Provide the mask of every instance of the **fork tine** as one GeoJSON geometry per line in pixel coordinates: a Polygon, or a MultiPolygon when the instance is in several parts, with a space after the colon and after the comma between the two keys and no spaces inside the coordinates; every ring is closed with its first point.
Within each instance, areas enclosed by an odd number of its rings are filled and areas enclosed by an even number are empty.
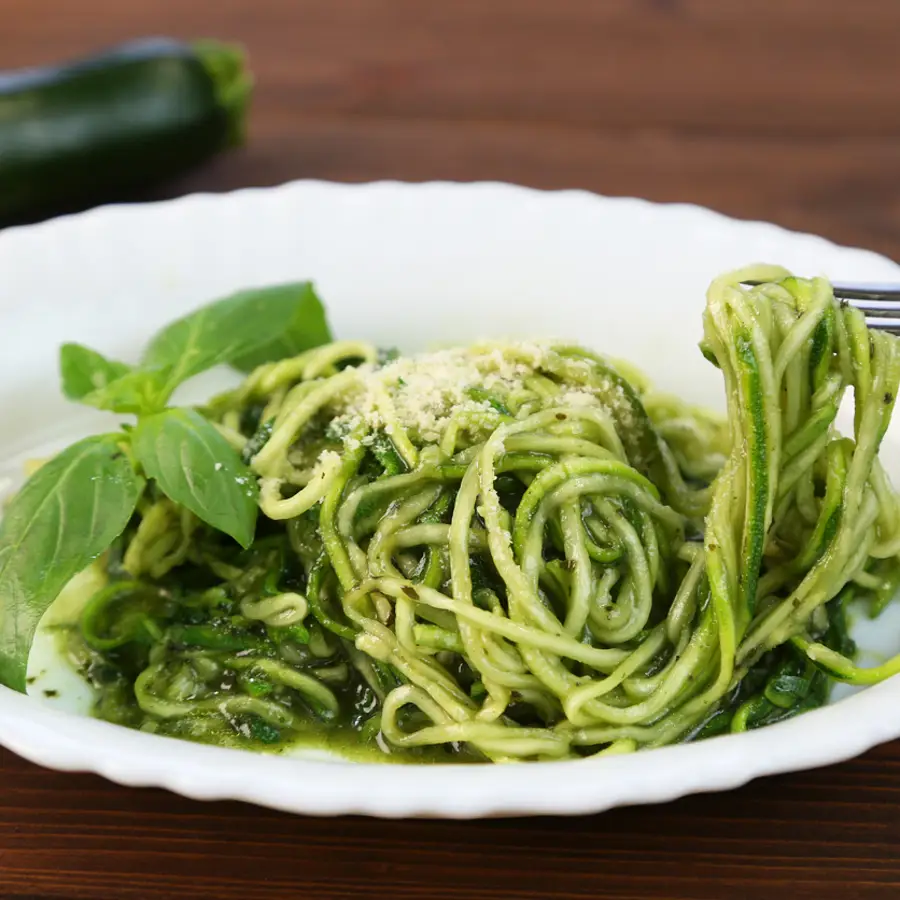
{"type": "Polygon", "coordinates": [[[885,301],[900,301],[900,284],[894,283],[843,283],[837,282],[832,285],[835,296],[844,299],[852,300],[885,301]]]}
{"type": "MultiPolygon", "coordinates": [[[[832,287],[835,297],[867,314],[867,325],[884,330],[892,330],[897,328],[894,317],[900,315],[900,283],[849,283],[833,282],[832,287]]],[[[741,283],[752,287],[763,283],[758,281],[745,281],[741,283]]]]}
{"type": "Polygon", "coordinates": [[[862,311],[868,316],[875,317],[890,317],[900,314],[900,299],[896,300],[887,300],[877,299],[873,300],[856,298],[849,298],[836,294],[837,297],[851,306],[862,311]]]}
{"type": "Polygon", "coordinates": [[[885,316],[879,317],[871,317],[867,316],[865,320],[866,326],[874,330],[883,331],[896,335],[900,335],[900,317],[889,317],[885,316]]]}

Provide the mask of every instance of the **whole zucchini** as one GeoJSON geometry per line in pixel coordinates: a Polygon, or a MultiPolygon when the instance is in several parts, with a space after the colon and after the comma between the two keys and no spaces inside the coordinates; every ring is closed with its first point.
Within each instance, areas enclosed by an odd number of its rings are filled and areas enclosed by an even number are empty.
{"type": "Polygon", "coordinates": [[[119,199],[132,191],[177,174],[226,147],[241,142],[251,82],[241,49],[209,40],[190,44],[166,39],[152,39],[127,43],[97,56],[61,66],[0,73],[0,224],[29,220],[41,215],[119,199]]]}

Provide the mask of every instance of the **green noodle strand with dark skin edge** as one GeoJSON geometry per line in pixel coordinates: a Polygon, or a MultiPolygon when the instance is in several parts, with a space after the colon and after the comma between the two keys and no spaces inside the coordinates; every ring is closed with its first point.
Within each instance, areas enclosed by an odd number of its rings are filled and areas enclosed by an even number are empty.
{"type": "Polygon", "coordinates": [[[834,680],[866,685],[900,672],[900,656],[872,669],[859,667],[845,621],[850,603],[880,612],[900,583],[900,502],[877,458],[900,382],[900,344],[891,336],[867,331],[860,313],[837,303],[825,279],[802,280],[775,266],[756,266],[720,277],[709,288],[701,349],[724,377],[728,416],[721,418],[654,391],[631,369],[574,346],[488,343],[416,358],[386,356],[364,342],[334,342],[257,367],[241,386],[210,401],[202,413],[242,456],[259,485],[256,536],[244,549],[149,483],[128,526],[101,560],[108,585],[88,600],[77,623],[65,629],[68,652],[97,692],[96,715],[147,732],[264,750],[316,742],[348,752],[365,747],[378,758],[426,761],[497,761],[556,759],[625,752],[768,725],[824,704],[834,680]],[[841,436],[834,425],[839,405],[853,394],[853,434],[841,436]],[[443,371],[456,380],[455,394],[440,379],[443,371]]]}

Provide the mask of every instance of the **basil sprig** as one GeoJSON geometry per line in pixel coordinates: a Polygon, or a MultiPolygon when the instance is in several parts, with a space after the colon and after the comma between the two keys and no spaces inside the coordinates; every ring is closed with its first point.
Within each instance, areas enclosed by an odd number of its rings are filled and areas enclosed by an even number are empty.
{"type": "Polygon", "coordinates": [[[305,282],[243,291],[209,304],[160,330],[150,341],[137,366],[112,360],[80,344],[65,344],[60,351],[62,392],[70,399],[105,410],[136,415],[138,423],[117,433],[90,437],[76,443],[43,465],[8,504],[0,526],[0,682],[24,692],[28,655],[39,620],[69,580],[98,558],[128,526],[149,478],[165,495],[246,548],[253,542],[258,506],[256,477],[215,425],[194,410],[167,406],[174,391],[188,379],[215,366],[226,363],[246,371],[259,364],[292,355],[331,340],[324,309],[312,286],[305,282]]]}

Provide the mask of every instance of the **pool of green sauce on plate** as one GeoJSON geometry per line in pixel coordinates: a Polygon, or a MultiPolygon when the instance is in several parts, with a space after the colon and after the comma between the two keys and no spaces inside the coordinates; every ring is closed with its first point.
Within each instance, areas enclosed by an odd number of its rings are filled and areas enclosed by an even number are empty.
{"type": "MultiPolygon", "coordinates": [[[[173,643],[172,635],[193,627],[201,637],[208,628],[220,638],[227,631],[219,620],[206,619],[187,625],[175,619],[157,618],[157,625],[165,628],[166,640],[155,642],[149,639],[126,641],[121,646],[100,651],[86,641],[82,621],[84,590],[79,599],[57,606],[57,614],[47,628],[53,632],[57,653],[94,689],[93,715],[107,722],[160,735],[212,745],[280,755],[302,755],[302,751],[315,751],[357,762],[432,764],[482,762],[482,758],[462,746],[403,749],[388,745],[371,719],[378,706],[373,692],[352,666],[347,666],[348,678],[329,685],[339,701],[339,713],[327,718],[295,692],[267,685],[251,673],[224,670],[222,677],[222,698],[265,694],[288,708],[301,725],[296,728],[278,728],[255,716],[233,716],[214,711],[201,714],[165,717],[150,716],[138,703],[134,688],[135,678],[146,668],[150,654],[162,655],[163,645],[173,643]]],[[[175,649],[164,652],[191,655],[191,647],[175,644],[175,649]]],[[[88,584],[92,593],[103,582],[99,579],[88,584]]],[[[246,637],[240,627],[234,627],[235,637],[246,637]]]]}

